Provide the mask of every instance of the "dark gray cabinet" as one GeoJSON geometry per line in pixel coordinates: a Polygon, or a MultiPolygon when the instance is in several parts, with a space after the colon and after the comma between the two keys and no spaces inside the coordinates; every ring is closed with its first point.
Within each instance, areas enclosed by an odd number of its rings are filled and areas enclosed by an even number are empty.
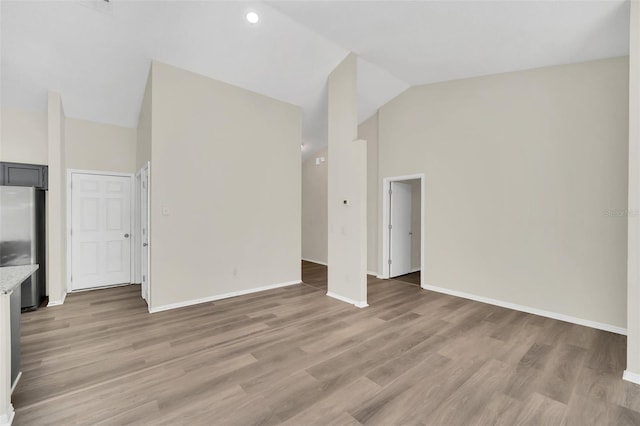
{"type": "Polygon", "coordinates": [[[24,164],[18,163],[0,162],[0,185],[15,186],[21,186],[34,187],[38,189],[48,189],[48,167],[44,165],[24,164]]]}

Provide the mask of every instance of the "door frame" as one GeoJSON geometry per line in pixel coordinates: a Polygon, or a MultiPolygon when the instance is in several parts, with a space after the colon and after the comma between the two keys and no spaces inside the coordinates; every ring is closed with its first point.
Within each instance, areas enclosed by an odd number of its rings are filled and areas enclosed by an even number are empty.
{"type": "MultiPolygon", "coordinates": [[[[141,210],[141,202],[142,168],[135,173],[134,183],[134,204],[133,208],[134,214],[134,226],[132,232],[133,247],[139,247],[141,240],[141,214],[139,213],[141,210]]],[[[137,250],[133,250],[132,257],[134,274],[132,277],[132,282],[137,284],[142,282],[141,279],[142,274],[141,271],[141,253],[137,250]]]]}
{"type": "Polygon", "coordinates": [[[137,256],[140,262],[136,269],[140,272],[140,283],[142,288],[144,285],[141,278],[145,271],[142,271],[142,204],[142,175],[146,170],[147,180],[147,212],[146,210],[147,234],[148,248],[147,248],[146,293],[146,301],[149,312],[151,312],[151,295],[152,291],[151,286],[151,215],[151,168],[150,161],[147,161],[143,167],[135,174],[140,176],[140,184],[137,203],[138,209],[134,212],[138,218],[137,222],[139,226],[136,230],[138,245],[137,256]]]}
{"type": "MultiPolygon", "coordinates": [[[[71,232],[72,210],[72,174],[79,174],[98,175],[120,177],[128,177],[130,181],[130,195],[131,199],[130,208],[130,219],[131,229],[130,234],[133,235],[137,232],[134,214],[135,207],[134,198],[135,193],[133,186],[135,179],[134,174],[128,173],[75,169],[67,169],[66,178],[66,230],[65,228],[66,260],[66,287],[67,293],[78,291],[86,291],[92,289],[82,290],[73,290],[71,281],[72,267],[72,243],[71,232]]],[[[130,265],[130,280],[133,281],[135,270],[133,251],[133,247],[134,238],[130,238],[130,256],[131,260],[130,265]]]]}
{"type": "Polygon", "coordinates": [[[420,192],[421,196],[420,215],[420,221],[421,225],[420,234],[420,268],[421,272],[420,279],[421,288],[425,288],[425,239],[425,173],[418,174],[399,176],[383,178],[382,187],[382,264],[380,278],[386,279],[390,279],[390,270],[388,262],[390,254],[389,226],[390,224],[390,209],[389,190],[391,182],[413,180],[420,179],[420,192]]]}

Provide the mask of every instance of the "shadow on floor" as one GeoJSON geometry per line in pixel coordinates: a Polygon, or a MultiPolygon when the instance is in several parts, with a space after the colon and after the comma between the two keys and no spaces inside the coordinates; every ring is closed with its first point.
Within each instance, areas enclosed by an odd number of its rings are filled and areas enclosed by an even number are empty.
{"type": "Polygon", "coordinates": [[[420,286],[420,270],[415,272],[395,277],[392,279],[399,281],[420,286]]]}

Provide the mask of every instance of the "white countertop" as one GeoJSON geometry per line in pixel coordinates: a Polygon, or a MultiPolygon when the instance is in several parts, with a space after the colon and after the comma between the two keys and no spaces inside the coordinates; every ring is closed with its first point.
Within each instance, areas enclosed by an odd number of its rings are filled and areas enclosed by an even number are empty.
{"type": "Polygon", "coordinates": [[[4,267],[0,267],[0,293],[6,294],[10,292],[35,272],[40,267],[36,263],[31,265],[14,266],[4,267]]]}

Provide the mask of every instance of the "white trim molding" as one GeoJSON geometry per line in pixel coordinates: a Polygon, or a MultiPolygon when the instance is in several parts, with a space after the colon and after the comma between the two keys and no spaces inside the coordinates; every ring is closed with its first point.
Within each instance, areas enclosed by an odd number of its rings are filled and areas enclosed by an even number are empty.
{"type": "Polygon", "coordinates": [[[623,373],[623,380],[636,384],[640,384],[640,374],[630,372],[626,369],[623,373]]]}
{"type": "MultiPolygon", "coordinates": [[[[420,180],[420,192],[421,196],[420,217],[421,228],[420,243],[421,250],[420,255],[420,266],[416,269],[424,271],[426,266],[425,245],[425,218],[426,212],[425,208],[426,204],[426,178],[424,173],[383,178],[382,189],[382,230],[382,262],[380,274],[376,278],[385,279],[390,279],[390,270],[388,262],[390,255],[389,227],[390,215],[390,209],[389,190],[391,182],[411,180],[420,180]]],[[[424,284],[424,273],[421,276],[421,284],[424,284]]]]}
{"type": "Polygon", "coordinates": [[[0,292],[0,426],[9,425],[12,423],[15,413],[11,400],[11,347],[10,304],[10,298],[12,291],[5,292],[0,292]]]}
{"type": "Polygon", "coordinates": [[[132,274],[131,279],[131,283],[142,284],[141,259],[140,260],[141,251],[141,201],[142,173],[143,169],[140,169],[135,173],[133,181],[134,203],[132,207],[134,214],[132,231],[131,235],[132,239],[132,246],[134,249],[131,255],[132,274]]]}
{"type": "MultiPolygon", "coordinates": [[[[66,282],[63,288],[66,292],[70,292],[74,291],[71,280],[72,272],[72,238],[71,234],[72,222],[72,180],[73,174],[98,175],[104,176],[123,177],[129,178],[130,196],[130,229],[129,233],[133,235],[136,233],[134,212],[135,208],[135,191],[134,187],[135,181],[135,174],[129,173],[102,171],[75,169],[67,169],[66,178],[66,228],[65,232],[66,244],[66,282]]],[[[133,258],[134,242],[134,238],[129,238],[130,252],[130,281],[133,281],[134,275],[134,262],[133,258]]],[[[54,300],[53,304],[49,303],[48,306],[55,306],[59,304],[54,300]]],[[[64,296],[63,298],[60,304],[64,303],[64,296]]]]}
{"type": "Polygon", "coordinates": [[[622,335],[627,335],[627,329],[620,327],[558,313],[499,300],[476,295],[459,291],[431,285],[422,285],[423,289],[476,301],[506,308],[558,320],[610,332],[622,335]]]}
{"type": "Polygon", "coordinates": [[[314,263],[325,266],[328,266],[327,262],[317,261],[319,260],[314,260],[306,258],[301,258],[301,260],[308,262],[314,263]]]}
{"type": "Polygon", "coordinates": [[[17,376],[12,385],[11,389],[11,393],[12,395],[18,383],[22,376],[22,371],[19,371],[17,376]]]}
{"type": "Polygon", "coordinates": [[[339,295],[333,292],[328,291],[326,294],[329,297],[333,298],[337,300],[351,304],[358,308],[364,308],[369,306],[366,302],[358,301],[345,297],[339,295]]]}
{"type": "Polygon", "coordinates": [[[239,296],[254,293],[265,291],[273,289],[295,285],[302,284],[302,280],[295,280],[286,282],[239,291],[221,294],[198,299],[194,299],[176,303],[154,307],[149,306],[149,312],[154,313],[200,304],[239,296]]]}
{"type": "Polygon", "coordinates": [[[47,302],[47,307],[53,307],[63,305],[64,302],[68,293],[65,291],[63,294],[62,299],[57,301],[53,300],[49,300],[48,304],[47,302]]]}
{"type": "Polygon", "coordinates": [[[11,410],[9,414],[0,416],[0,426],[11,426],[15,416],[15,412],[11,406],[11,410]]]}
{"type": "MultiPolygon", "coordinates": [[[[152,250],[151,221],[152,202],[151,195],[152,184],[151,179],[151,165],[149,160],[140,170],[141,172],[146,171],[147,195],[146,225],[147,241],[148,246],[147,255],[147,270],[141,272],[146,272],[146,301],[149,313],[151,313],[150,309],[151,303],[152,286],[151,279],[152,272],[151,271],[151,254],[152,250]]],[[[139,229],[137,231],[140,235],[141,233],[139,229]]]]}

